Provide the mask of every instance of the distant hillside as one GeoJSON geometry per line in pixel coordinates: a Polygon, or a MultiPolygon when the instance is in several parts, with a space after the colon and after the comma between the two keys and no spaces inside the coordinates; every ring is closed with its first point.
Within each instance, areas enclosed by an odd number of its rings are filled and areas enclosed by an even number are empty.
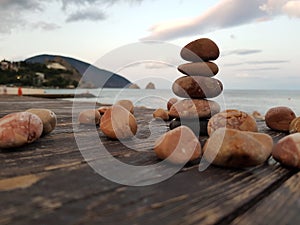
{"type": "Polygon", "coordinates": [[[116,88],[122,88],[130,86],[131,82],[125,78],[120,75],[111,72],[106,70],[100,69],[92,65],[73,58],[63,56],[55,55],[38,55],[25,60],[26,62],[35,63],[46,63],[50,61],[54,61],[62,63],[64,61],[66,62],[76,69],[81,75],[85,75],[80,83],[80,87],[93,87],[116,88]]]}

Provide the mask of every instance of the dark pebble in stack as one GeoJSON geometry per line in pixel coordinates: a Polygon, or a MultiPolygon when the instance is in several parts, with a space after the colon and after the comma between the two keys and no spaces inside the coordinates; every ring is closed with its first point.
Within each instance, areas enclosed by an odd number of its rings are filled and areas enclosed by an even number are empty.
{"type": "Polygon", "coordinates": [[[216,60],[220,54],[218,46],[211,40],[207,38],[201,38],[186,45],[181,51],[181,57],[185,60],[189,61],[190,63],[183,64],[178,67],[178,70],[186,76],[178,78],[173,84],[172,89],[174,94],[185,99],[179,101],[172,106],[170,110],[169,115],[175,119],[170,124],[170,129],[173,129],[179,126],[184,125],[189,127],[193,130],[195,134],[200,136],[207,135],[207,125],[208,121],[212,116],[220,111],[220,107],[218,103],[207,99],[208,98],[213,98],[219,96],[223,90],[223,84],[218,80],[212,77],[218,73],[219,69],[217,65],[211,61],[216,60]]]}

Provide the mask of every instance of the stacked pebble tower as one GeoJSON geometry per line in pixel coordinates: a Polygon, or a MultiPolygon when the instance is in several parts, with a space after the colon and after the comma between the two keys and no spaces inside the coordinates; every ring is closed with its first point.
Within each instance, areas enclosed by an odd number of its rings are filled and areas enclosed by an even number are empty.
{"type": "Polygon", "coordinates": [[[222,82],[212,77],[218,73],[219,69],[217,65],[211,61],[216,60],[220,54],[218,46],[211,40],[206,38],[201,38],[186,45],[181,51],[181,56],[184,60],[189,61],[189,63],[183,64],[178,67],[178,70],[186,76],[178,78],[173,84],[172,89],[175,94],[179,97],[185,98],[171,106],[169,114],[171,117],[175,118],[170,124],[170,129],[173,129],[179,126],[184,125],[188,126],[194,131],[196,135],[207,135],[207,125],[209,118],[220,111],[220,107],[218,103],[207,99],[208,98],[213,98],[219,96],[223,90],[222,82]]]}

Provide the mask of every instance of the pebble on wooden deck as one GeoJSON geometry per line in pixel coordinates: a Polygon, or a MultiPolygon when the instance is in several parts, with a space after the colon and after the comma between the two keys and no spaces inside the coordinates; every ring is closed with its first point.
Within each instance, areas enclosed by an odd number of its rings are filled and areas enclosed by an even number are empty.
{"type": "MultiPolygon", "coordinates": [[[[84,159],[76,143],[73,130],[72,117],[72,102],[28,97],[12,97],[0,96],[0,117],[12,112],[22,111],[31,108],[47,108],[54,111],[58,117],[58,124],[55,130],[50,135],[40,138],[37,142],[13,151],[0,150],[0,224],[131,224],[165,224],[182,224],[186,225],[199,224],[300,224],[300,180],[298,172],[282,167],[271,158],[267,164],[247,169],[227,169],[211,166],[203,172],[199,172],[199,162],[190,163],[173,176],[167,180],[150,186],[135,187],[122,185],[112,182],[97,174],[84,159]]],[[[108,140],[99,130],[99,136],[102,142],[114,157],[123,162],[138,166],[151,165],[159,162],[152,149],[156,138],[162,134],[167,128],[168,124],[161,122],[151,122],[151,132],[148,126],[152,119],[153,110],[138,108],[135,112],[139,127],[138,140],[132,145],[140,151],[135,151],[116,141],[108,140]]],[[[270,134],[276,143],[284,134],[270,131],[265,127],[264,122],[259,122],[260,131],[270,134]]],[[[84,126],[78,126],[75,134],[81,137],[88,137],[94,130],[84,126]]],[[[86,142],[86,148],[91,147],[86,142]]],[[[200,139],[204,142],[205,138],[200,139]]]]}

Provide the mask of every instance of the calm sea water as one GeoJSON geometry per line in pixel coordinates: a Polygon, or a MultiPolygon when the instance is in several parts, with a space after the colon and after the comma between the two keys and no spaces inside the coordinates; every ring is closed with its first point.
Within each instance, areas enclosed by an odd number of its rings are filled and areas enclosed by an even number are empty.
{"type": "MultiPolygon", "coordinates": [[[[300,90],[225,90],[222,95],[212,100],[216,101],[221,105],[222,109],[238,109],[250,113],[257,111],[263,114],[271,107],[280,106],[287,106],[293,109],[297,115],[300,115],[300,90]]],[[[142,106],[150,108],[166,108],[167,101],[172,97],[176,97],[171,90],[160,90],[130,89],[84,89],[70,90],[62,89],[54,90],[46,90],[46,93],[75,93],[86,93],[88,92],[93,94],[98,97],[92,98],[80,98],[70,99],[68,100],[97,102],[105,104],[112,104],[121,99],[128,99],[134,102],[135,106],[142,106]]]]}

